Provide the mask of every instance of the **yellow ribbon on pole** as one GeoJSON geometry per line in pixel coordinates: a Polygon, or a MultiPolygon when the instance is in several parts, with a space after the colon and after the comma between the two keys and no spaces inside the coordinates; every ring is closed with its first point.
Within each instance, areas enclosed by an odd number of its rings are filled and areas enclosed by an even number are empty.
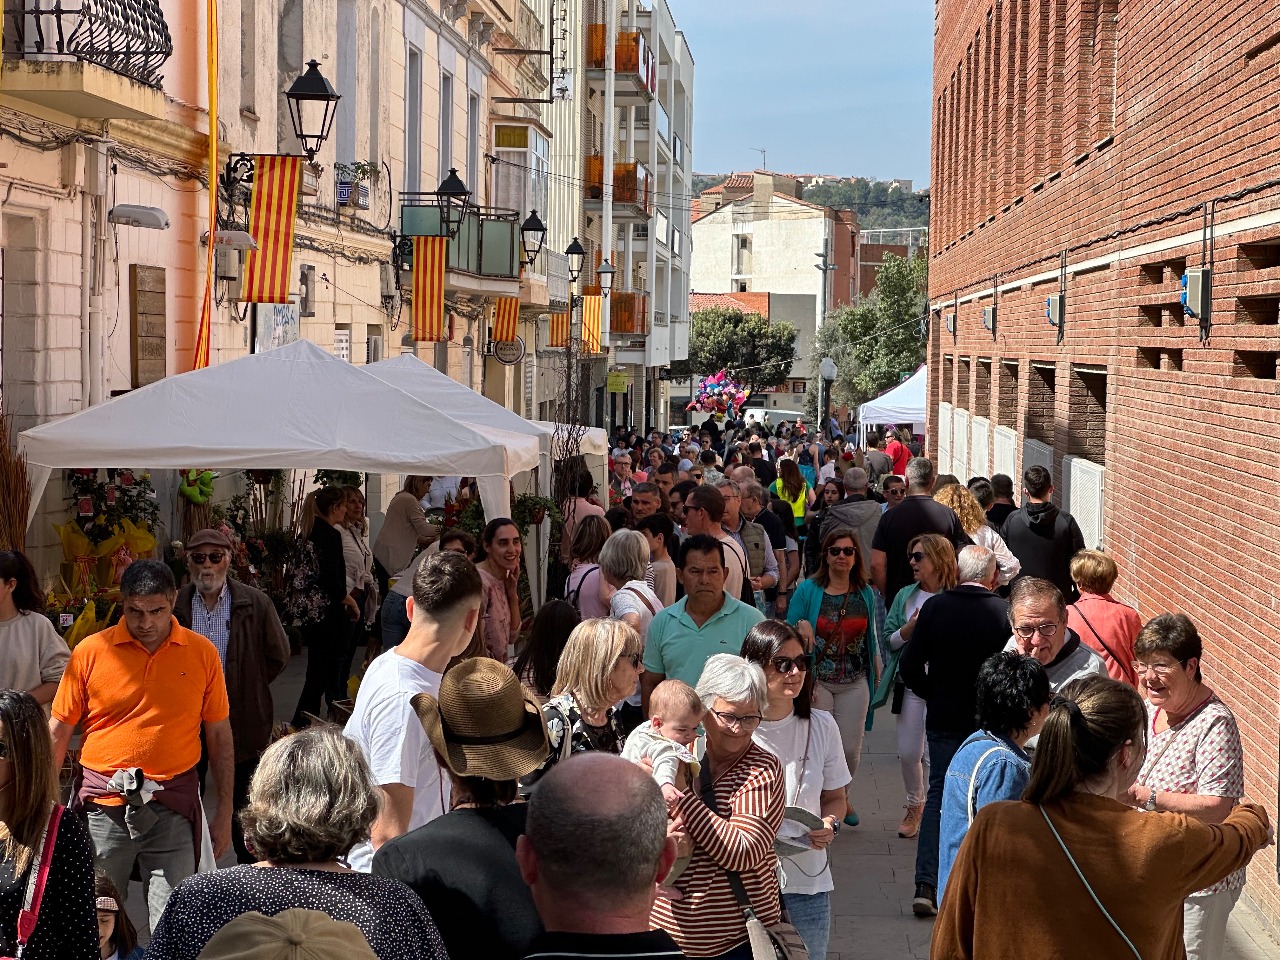
{"type": "Polygon", "coordinates": [[[207,38],[209,121],[208,150],[209,178],[209,230],[205,268],[205,283],[193,361],[193,369],[202,369],[210,364],[211,328],[212,321],[215,251],[215,239],[217,227],[218,139],[218,90],[217,75],[219,58],[217,0],[207,0],[207,38]]]}

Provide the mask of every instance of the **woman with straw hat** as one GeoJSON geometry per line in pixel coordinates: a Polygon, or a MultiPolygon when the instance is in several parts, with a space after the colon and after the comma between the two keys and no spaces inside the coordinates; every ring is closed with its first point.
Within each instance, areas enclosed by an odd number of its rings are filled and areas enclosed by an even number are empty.
{"type": "Polygon", "coordinates": [[[516,839],[524,832],[527,804],[515,804],[519,779],[541,766],[549,751],[546,727],[538,702],[520,683],[512,669],[487,657],[464,661],[445,673],[437,696],[419,694],[411,701],[440,763],[452,776],[450,812],[382,846],[374,857],[373,873],[406,882],[422,899],[437,924],[452,960],[522,958],[541,926],[530,892],[521,878],[515,854],[516,839]]]}

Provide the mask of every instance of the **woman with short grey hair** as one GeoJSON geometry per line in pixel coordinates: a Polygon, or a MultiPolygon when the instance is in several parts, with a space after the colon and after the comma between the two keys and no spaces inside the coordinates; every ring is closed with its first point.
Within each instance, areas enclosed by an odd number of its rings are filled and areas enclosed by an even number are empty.
{"type": "MultiPolygon", "coordinates": [[[[623,621],[633,628],[640,637],[642,650],[651,620],[664,606],[646,579],[650,551],[647,539],[637,530],[623,529],[612,534],[601,549],[599,559],[601,575],[612,594],[610,598],[610,618],[623,621]]],[[[638,681],[635,691],[626,698],[617,714],[626,736],[643,722],[641,691],[638,681]]]]}
{"type": "Polygon", "coordinates": [[[273,743],[264,753],[250,785],[249,802],[241,816],[247,847],[261,859],[256,863],[189,877],[174,891],[152,937],[148,954],[166,960],[196,960],[216,933],[245,913],[272,915],[291,909],[315,910],[358,927],[378,960],[446,960],[447,954],[433,920],[419,898],[399,881],[352,872],[343,861],[350,849],[367,834],[379,810],[381,797],[359,748],[334,726],[316,725],[273,743]]]}
{"type": "Polygon", "coordinates": [[[708,658],[695,690],[705,707],[706,750],[698,783],[668,804],[671,812],[681,817],[693,846],[691,862],[679,879],[680,900],[657,899],[650,920],[668,933],[688,956],[717,957],[727,954],[749,956],[747,928],[728,876],[737,873],[758,919],[767,926],[780,921],[782,913],[773,842],[784,819],[785,781],[779,759],[752,740],[768,703],[767,684],[762,667],[737,656],[719,653],[708,658]]]}

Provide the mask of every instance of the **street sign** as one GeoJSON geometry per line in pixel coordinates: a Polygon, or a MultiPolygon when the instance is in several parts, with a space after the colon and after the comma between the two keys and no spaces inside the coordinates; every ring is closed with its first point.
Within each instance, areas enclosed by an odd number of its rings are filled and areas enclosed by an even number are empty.
{"type": "Polygon", "coordinates": [[[524,358],[526,351],[525,342],[518,336],[512,341],[493,341],[492,346],[492,352],[495,359],[506,365],[516,365],[524,358]]]}
{"type": "Polygon", "coordinates": [[[612,372],[607,374],[607,391],[612,394],[625,394],[628,388],[628,375],[624,372],[612,372]]]}

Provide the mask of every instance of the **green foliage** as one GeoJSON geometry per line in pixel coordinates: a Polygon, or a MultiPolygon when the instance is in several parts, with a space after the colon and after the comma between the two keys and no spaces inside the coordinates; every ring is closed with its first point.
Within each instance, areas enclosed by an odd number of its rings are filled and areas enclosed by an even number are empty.
{"type": "Polygon", "coordinates": [[[67,480],[72,494],[74,519],[93,545],[101,544],[116,534],[125,518],[154,534],[157,530],[159,515],[159,503],[149,472],[120,469],[110,469],[103,471],[86,469],[67,471],[67,480]],[[81,513],[84,506],[89,508],[89,513],[81,513]]]}
{"type": "Polygon", "coordinates": [[[863,230],[926,226],[929,222],[929,201],[927,192],[908,193],[899,189],[891,190],[888,183],[859,178],[848,181],[822,184],[805,188],[804,197],[806,201],[839,209],[852,209],[857,211],[859,229],[863,230]]]}
{"type": "Polygon", "coordinates": [[[318,486],[325,487],[333,486],[350,487],[362,487],[364,480],[363,474],[355,471],[331,470],[322,470],[315,471],[315,481],[318,486]]]}
{"type": "Polygon", "coordinates": [[[897,385],[923,363],[927,344],[920,338],[918,321],[926,312],[927,263],[922,256],[911,260],[889,255],[877,273],[876,291],[859,305],[843,307],[829,314],[816,337],[813,361],[813,374],[806,403],[815,413],[818,388],[817,369],[822,356],[831,356],[837,364],[838,376],[833,389],[833,404],[856,406],[897,385]]]}
{"type": "Polygon", "coordinates": [[[672,377],[706,376],[725,368],[734,380],[751,389],[779,386],[787,379],[795,354],[796,328],[789,322],[771,323],[760,314],[725,308],[713,308],[696,312],[692,318],[688,360],[670,364],[672,377]]]}
{"type": "Polygon", "coordinates": [[[695,173],[693,177],[692,186],[692,193],[696,195],[710,188],[720,184],[729,178],[729,174],[701,174],[695,173]]]}

